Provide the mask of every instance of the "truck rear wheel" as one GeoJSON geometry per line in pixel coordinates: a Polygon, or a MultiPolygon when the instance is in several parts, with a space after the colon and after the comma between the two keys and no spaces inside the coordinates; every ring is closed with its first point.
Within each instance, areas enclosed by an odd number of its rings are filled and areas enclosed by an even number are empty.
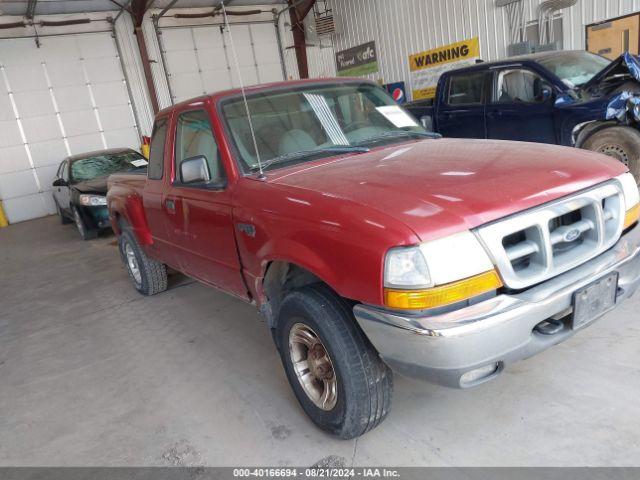
{"type": "Polygon", "coordinates": [[[161,263],[148,258],[138,243],[132,232],[128,229],[123,229],[119,239],[119,247],[121,256],[136,290],[144,295],[151,296],[166,290],[168,282],[166,266],[161,263]]]}
{"type": "Polygon", "coordinates": [[[597,132],[588,138],[584,143],[582,147],[585,149],[595,151],[612,157],[624,163],[629,169],[640,185],[640,132],[630,127],[617,126],[603,129],[597,132]]]}
{"type": "Polygon", "coordinates": [[[349,305],[324,285],[312,285],[290,292],[282,302],[276,328],[276,338],[286,374],[298,401],[311,420],[322,429],[344,439],[351,439],[359,436],[374,428],[382,422],[390,410],[393,385],[391,370],[384,364],[373,347],[357,326],[349,305]]]}

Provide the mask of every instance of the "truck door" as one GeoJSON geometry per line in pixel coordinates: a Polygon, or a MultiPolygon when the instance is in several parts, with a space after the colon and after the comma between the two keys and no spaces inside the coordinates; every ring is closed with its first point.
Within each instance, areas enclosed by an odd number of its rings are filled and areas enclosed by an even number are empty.
{"type": "Polygon", "coordinates": [[[162,117],[157,119],[154,125],[150,149],[147,179],[144,189],[143,196],[144,212],[154,243],[148,247],[164,262],[172,266],[176,266],[173,251],[170,244],[166,225],[164,200],[165,186],[165,178],[170,174],[165,171],[165,150],[167,142],[168,117],[162,117]]]}
{"type": "Polygon", "coordinates": [[[528,69],[520,67],[509,67],[494,71],[494,77],[491,102],[486,106],[486,118],[487,138],[556,144],[557,140],[554,118],[554,103],[552,86],[538,74],[528,69]]]}
{"type": "Polygon", "coordinates": [[[235,240],[232,212],[231,193],[226,186],[226,174],[221,161],[218,145],[211,127],[209,115],[204,109],[181,111],[176,117],[174,160],[174,175],[165,200],[171,202],[174,209],[171,238],[182,271],[199,280],[244,298],[248,298],[247,291],[241,273],[241,268],[235,240]],[[190,181],[182,175],[182,163],[205,160],[207,178],[190,181]]]}
{"type": "Polygon", "coordinates": [[[485,109],[484,100],[488,73],[484,70],[480,71],[463,72],[451,75],[447,82],[443,84],[444,91],[438,97],[437,125],[439,133],[446,137],[486,139],[485,116],[485,109]]]}

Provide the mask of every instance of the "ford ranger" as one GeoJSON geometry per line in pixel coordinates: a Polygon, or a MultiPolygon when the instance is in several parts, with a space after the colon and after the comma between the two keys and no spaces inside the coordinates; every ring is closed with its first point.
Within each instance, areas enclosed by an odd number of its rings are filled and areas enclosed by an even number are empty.
{"type": "Polygon", "coordinates": [[[404,107],[421,120],[426,127],[447,137],[500,139],[537,142],[577,147],[606,154],[624,163],[640,182],[640,69],[640,59],[627,53],[612,62],[605,58],[585,51],[556,51],[519,56],[445,72],[439,79],[434,100],[418,100],[404,107]]]}
{"type": "Polygon", "coordinates": [[[107,200],[111,224],[118,236],[121,256],[136,290],[149,296],[166,290],[168,266],[256,306],[266,318],[294,394],[308,416],[321,428],[343,438],[354,438],[377,426],[390,411],[393,371],[457,388],[473,387],[495,378],[511,363],[538,353],[588,326],[635,292],[640,282],[639,192],[625,165],[594,152],[540,144],[441,138],[427,132],[376,84],[361,80],[329,79],[279,83],[213,94],[175,105],[156,115],[147,174],[117,174],[110,176],[107,200]]]}

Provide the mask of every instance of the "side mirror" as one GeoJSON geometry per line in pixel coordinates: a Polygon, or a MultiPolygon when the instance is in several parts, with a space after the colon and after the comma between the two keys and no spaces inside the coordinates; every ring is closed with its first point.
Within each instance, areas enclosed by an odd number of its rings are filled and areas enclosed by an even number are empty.
{"type": "Polygon", "coordinates": [[[428,132],[432,132],[434,131],[433,124],[433,120],[431,115],[425,115],[420,118],[420,122],[426,131],[427,130],[428,132]]]}
{"type": "Polygon", "coordinates": [[[211,177],[208,164],[206,158],[201,155],[183,160],[180,165],[180,179],[182,184],[187,184],[206,183],[210,181],[211,177]]]}
{"type": "Polygon", "coordinates": [[[68,185],[67,181],[61,178],[57,178],[53,183],[53,186],[56,187],[64,187],[68,186],[68,185]]]}

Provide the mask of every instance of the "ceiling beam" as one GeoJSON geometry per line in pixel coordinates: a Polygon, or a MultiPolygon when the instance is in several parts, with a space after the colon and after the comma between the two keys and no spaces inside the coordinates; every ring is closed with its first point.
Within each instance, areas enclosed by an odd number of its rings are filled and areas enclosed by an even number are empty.
{"type": "Polygon", "coordinates": [[[289,11],[294,42],[294,45],[300,78],[309,78],[307,53],[306,48],[306,38],[304,24],[304,19],[313,7],[317,0],[287,0],[289,11]]]}
{"type": "Polygon", "coordinates": [[[27,20],[31,20],[34,18],[37,2],[37,0],[29,0],[27,5],[26,16],[27,20]]]}
{"type": "Polygon", "coordinates": [[[135,27],[141,27],[142,23],[147,7],[147,0],[132,0],[130,7],[135,27]]]}

